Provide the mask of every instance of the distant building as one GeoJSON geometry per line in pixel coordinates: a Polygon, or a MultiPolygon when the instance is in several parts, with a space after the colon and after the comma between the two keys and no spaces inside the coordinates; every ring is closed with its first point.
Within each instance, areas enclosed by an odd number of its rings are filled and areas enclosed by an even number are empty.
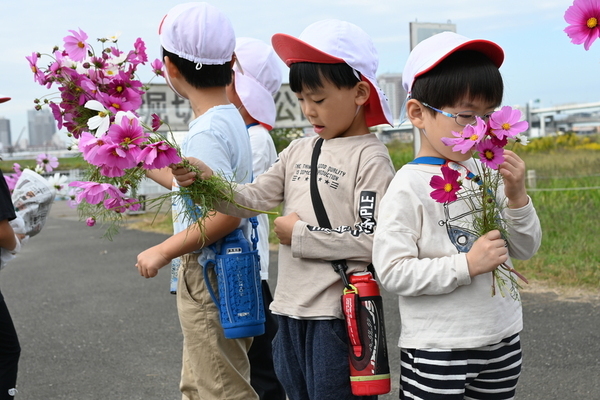
{"type": "Polygon", "coordinates": [[[388,99],[394,121],[399,123],[401,110],[407,94],[406,93],[402,86],[402,73],[389,73],[378,76],[377,80],[380,87],[383,91],[388,99]]]}
{"type": "Polygon", "coordinates": [[[0,117],[0,143],[2,144],[2,148],[5,149],[11,146],[12,144],[11,132],[10,125],[10,120],[2,117],[0,117]]]}
{"type": "Polygon", "coordinates": [[[56,132],[56,122],[51,112],[45,108],[39,111],[35,110],[30,110],[27,112],[28,116],[28,120],[29,142],[30,146],[35,147],[48,146],[52,144],[53,136],[56,132]]]}

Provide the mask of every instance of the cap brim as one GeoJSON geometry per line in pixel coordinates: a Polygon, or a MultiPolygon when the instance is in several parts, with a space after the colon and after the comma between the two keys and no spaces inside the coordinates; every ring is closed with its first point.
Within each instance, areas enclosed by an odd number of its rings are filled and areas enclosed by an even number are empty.
{"type": "Polygon", "coordinates": [[[236,71],[235,82],[235,89],[243,104],[250,116],[258,121],[265,126],[268,130],[272,129],[275,123],[276,113],[275,103],[272,95],[259,83],[252,76],[240,74],[240,71],[236,71]]]}
{"type": "Polygon", "coordinates": [[[6,96],[2,95],[0,95],[0,103],[3,103],[8,101],[11,100],[11,97],[6,96]]]}
{"type": "Polygon", "coordinates": [[[274,35],[271,40],[273,47],[275,51],[285,64],[289,67],[291,64],[299,62],[306,62],[330,64],[346,63],[343,59],[332,56],[290,35],[278,33],[274,35]]]}
{"type": "Polygon", "coordinates": [[[363,75],[361,79],[369,84],[371,92],[368,103],[365,106],[365,119],[368,127],[385,124],[393,125],[393,119],[390,107],[384,93],[383,92],[376,83],[376,81],[363,75]]]}
{"type": "Polygon", "coordinates": [[[473,50],[486,55],[499,69],[504,60],[504,51],[500,46],[493,42],[486,40],[477,39],[465,42],[455,47],[442,56],[432,65],[416,74],[414,78],[416,78],[430,71],[446,58],[450,55],[458,51],[473,50]]]}

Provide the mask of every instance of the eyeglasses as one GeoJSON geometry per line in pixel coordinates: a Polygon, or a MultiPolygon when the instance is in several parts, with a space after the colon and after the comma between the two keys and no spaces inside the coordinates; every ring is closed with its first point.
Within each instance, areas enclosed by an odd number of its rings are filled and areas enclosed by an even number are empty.
{"type": "MultiPolygon", "coordinates": [[[[446,112],[431,106],[423,101],[422,103],[423,105],[447,117],[455,119],[456,123],[461,126],[474,125],[477,123],[476,117],[478,116],[474,112],[470,111],[464,111],[453,114],[446,112]]],[[[492,112],[479,117],[485,121],[487,121],[492,113],[492,112]]]]}

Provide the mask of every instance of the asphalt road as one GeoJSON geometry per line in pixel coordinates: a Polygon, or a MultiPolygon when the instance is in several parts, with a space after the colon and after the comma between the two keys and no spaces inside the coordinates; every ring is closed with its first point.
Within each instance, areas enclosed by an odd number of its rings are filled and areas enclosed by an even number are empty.
{"type": "MultiPolygon", "coordinates": [[[[169,272],[163,269],[155,279],[145,279],[139,276],[134,266],[137,253],[164,239],[165,235],[123,229],[112,242],[101,238],[103,231],[97,227],[90,228],[78,221],[76,212],[59,201],[54,206],[43,231],[29,242],[20,255],[0,273],[0,286],[19,333],[22,349],[18,383],[18,400],[47,400],[62,399],[85,400],[171,400],[180,399],[178,387],[182,338],[176,312],[175,297],[169,293],[169,272]]],[[[563,301],[551,293],[527,293],[523,294],[525,328],[522,334],[524,357],[523,371],[516,399],[559,399],[563,400],[600,399],[600,300],[563,301]]],[[[399,366],[397,342],[399,326],[396,299],[384,293],[385,314],[394,390],[380,400],[398,399],[399,366]]],[[[277,273],[273,263],[272,279],[277,273]]]]}

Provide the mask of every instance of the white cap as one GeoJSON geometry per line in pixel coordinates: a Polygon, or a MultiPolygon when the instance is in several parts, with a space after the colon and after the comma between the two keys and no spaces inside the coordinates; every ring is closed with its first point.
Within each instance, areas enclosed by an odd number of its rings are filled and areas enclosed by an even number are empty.
{"type": "Polygon", "coordinates": [[[289,66],[295,62],[328,63],[345,63],[361,74],[361,78],[371,86],[371,96],[368,103],[364,105],[367,125],[392,124],[393,119],[386,96],[378,86],[376,76],[379,59],[377,52],[370,37],[359,27],[351,23],[333,19],[329,19],[311,24],[297,38],[284,34],[275,34],[272,38],[273,47],[281,59],[289,66]]]}
{"type": "Polygon", "coordinates": [[[219,10],[206,2],[192,2],[178,5],[172,8],[162,20],[159,28],[160,44],[168,51],[190,61],[198,63],[200,68],[202,64],[213,65],[222,65],[231,61],[235,46],[235,34],[229,19],[219,10]]]}
{"type": "Polygon", "coordinates": [[[499,69],[504,59],[504,52],[500,46],[490,41],[484,40],[472,40],[452,32],[443,32],[432,36],[424,40],[414,47],[409,56],[402,74],[403,87],[410,97],[413,84],[416,78],[432,69],[454,52],[461,50],[472,50],[480,52],[487,56],[499,69]]]}
{"type": "Polygon", "coordinates": [[[0,94],[0,103],[3,103],[10,100],[11,98],[12,97],[5,96],[0,94]]]}
{"type": "Polygon", "coordinates": [[[279,65],[280,61],[271,46],[259,40],[250,38],[237,38],[235,52],[242,71],[236,63],[233,69],[235,73],[235,90],[247,112],[255,119],[265,126],[268,130],[272,129],[275,123],[276,115],[275,103],[273,97],[279,91],[282,81],[282,73],[279,65]]]}

